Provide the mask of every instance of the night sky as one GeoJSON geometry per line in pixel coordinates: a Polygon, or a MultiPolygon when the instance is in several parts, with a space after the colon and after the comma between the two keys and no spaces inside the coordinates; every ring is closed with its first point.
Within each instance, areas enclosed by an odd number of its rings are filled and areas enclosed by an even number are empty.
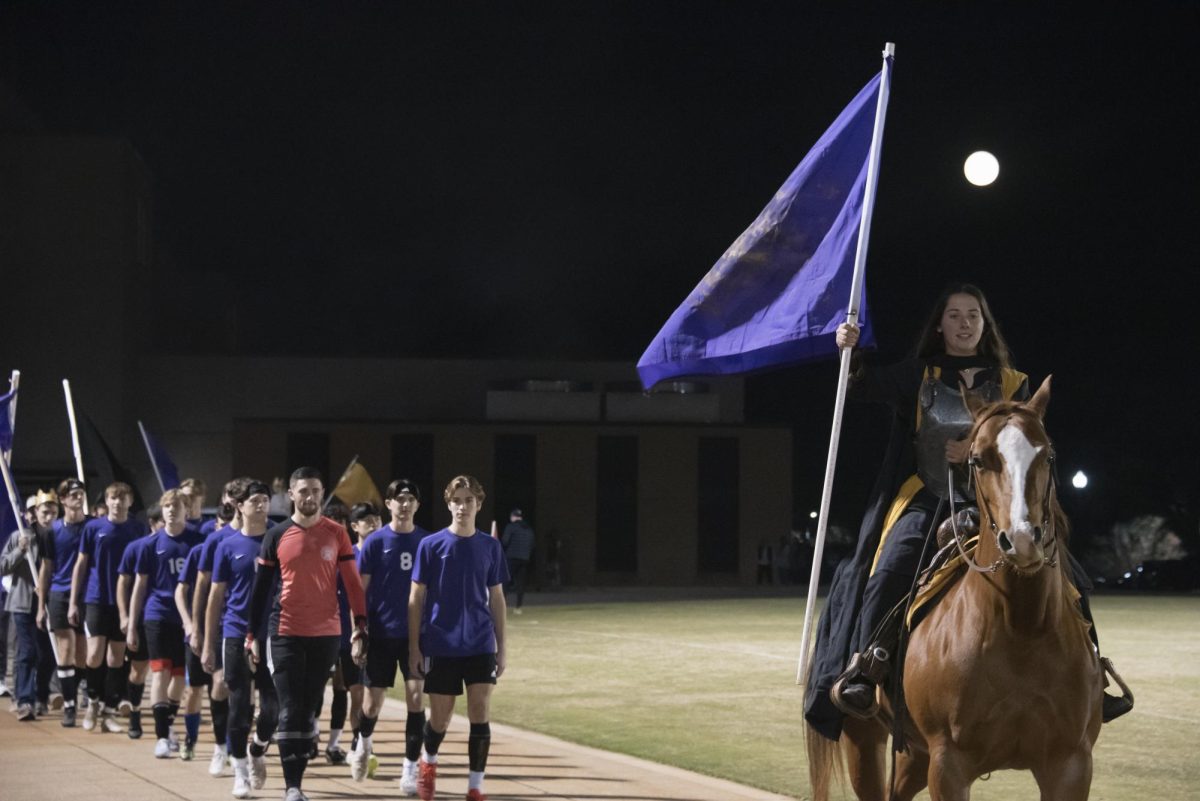
{"type": "MultiPolygon", "coordinates": [[[[237,305],[237,336],[189,346],[219,352],[636,360],[668,315],[755,216],[833,118],[876,71],[883,42],[896,41],[897,54],[867,275],[868,295],[884,360],[904,356],[939,289],[949,280],[969,280],[985,289],[1022,370],[1055,379],[1050,425],[1065,471],[1084,466],[1095,475],[1090,501],[1106,519],[1171,508],[1195,525],[1200,469],[1191,291],[1200,265],[1197,138],[1200,84],[1194,53],[1200,13],[1189,3],[1083,4],[1078,12],[1011,4],[891,3],[885,12],[856,4],[643,1],[626,3],[126,4],[7,2],[0,11],[0,77],[53,131],[126,135],[154,174],[156,266],[163,275],[236,289],[203,301],[237,305]],[[963,180],[961,162],[974,149],[992,150],[1001,162],[1000,180],[986,190],[963,180]],[[304,333],[290,327],[296,309],[320,310],[304,333]]],[[[816,501],[827,439],[835,370],[829,363],[757,376],[748,383],[750,420],[796,425],[798,495],[816,501]]],[[[849,485],[866,486],[882,440],[878,417],[855,410],[847,436],[849,485]]]]}

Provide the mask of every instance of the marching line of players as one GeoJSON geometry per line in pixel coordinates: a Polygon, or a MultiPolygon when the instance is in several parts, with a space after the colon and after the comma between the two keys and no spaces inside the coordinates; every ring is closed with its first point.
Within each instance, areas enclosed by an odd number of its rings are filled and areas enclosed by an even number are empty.
{"type": "MultiPolygon", "coordinates": [[[[248,477],[226,483],[216,520],[200,521],[204,484],[192,478],[163,494],[148,526],[130,514],[133,489],[120,481],[105,488],[101,513],[87,517],[83,482],[68,478],[54,491],[38,493],[35,522],[28,531],[15,532],[3,553],[4,572],[36,589],[36,609],[27,624],[48,631],[63,699],[62,727],[74,727],[83,708],[82,729],[142,739],[146,682],[156,758],[195,759],[204,693],[208,695],[215,746],[208,772],[218,778],[233,763],[233,797],[248,798],[268,782],[266,751],[275,743],[283,776],[285,801],[303,801],[302,781],[308,762],[320,755],[318,726],[325,685],[334,680],[331,723],[324,751],[329,764],[347,764],[355,782],[374,774],[373,735],[387,690],[402,682],[407,713],[400,790],[405,794],[434,799],[439,749],[459,695],[466,694],[469,722],[467,799],[481,800],[490,741],[489,700],[506,663],[504,586],[509,574],[501,545],[474,525],[486,493],[475,477],[456,476],[442,493],[452,522],[433,534],[414,524],[422,493],[414,482],[397,478],[385,490],[386,524],[371,503],[346,508],[327,504],[320,471],[303,466],[292,473],[287,491],[294,513],[278,524],[270,521],[271,487],[248,477]],[[340,744],[347,717],[353,733],[348,754],[340,744]],[[185,713],[182,743],[175,728],[179,709],[185,713]]],[[[29,668],[18,655],[18,718],[35,720],[29,668]]]]}

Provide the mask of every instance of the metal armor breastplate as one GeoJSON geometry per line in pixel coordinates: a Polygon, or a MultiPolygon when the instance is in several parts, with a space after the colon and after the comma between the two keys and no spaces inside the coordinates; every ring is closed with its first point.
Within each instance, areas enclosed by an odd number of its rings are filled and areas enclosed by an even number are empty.
{"type": "MultiPolygon", "coordinates": [[[[921,424],[915,439],[915,448],[918,474],[927,489],[941,499],[950,498],[950,488],[948,484],[948,463],[945,456],[945,444],[947,440],[963,438],[970,431],[973,421],[958,390],[952,388],[932,376],[927,376],[921,386],[919,401],[922,411],[921,424]]],[[[955,465],[954,496],[956,502],[972,502],[975,494],[967,487],[966,472],[961,465],[955,465]]],[[[1002,399],[1001,388],[994,382],[988,381],[968,393],[988,404],[1002,399]]]]}

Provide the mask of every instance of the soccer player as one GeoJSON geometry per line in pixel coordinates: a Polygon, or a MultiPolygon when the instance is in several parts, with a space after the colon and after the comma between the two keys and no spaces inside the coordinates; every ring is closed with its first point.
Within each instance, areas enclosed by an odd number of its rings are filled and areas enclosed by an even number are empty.
{"type": "Polygon", "coordinates": [[[503,587],[509,576],[500,542],[475,527],[475,519],[486,496],[480,482],[470,475],[460,475],[451,480],[443,494],[452,518],[450,526],[420,541],[413,573],[408,615],[410,674],[424,678],[424,688],[430,699],[430,718],[423,731],[423,752],[419,763],[418,794],[423,801],[434,799],[438,752],[452,716],[457,696],[466,688],[470,730],[468,744],[468,801],[481,801],[490,740],[489,706],[491,692],[506,666],[505,631],[506,608],[503,587]]]}
{"type": "Polygon", "coordinates": [[[57,671],[64,700],[64,708],[61,724],[64,728],[76,726],[78,681],[86,669],[86,643],[81,626],[71,624],[68,619],[72,575],[79,549],[79,542],[86,520],[84,509],[86,490],[84,484],[76,479],[66,479],[58,485],[58,497],[63,509],[63,518],[54,522],[52,535],[46,538],[38,589],[40,601],[39,626],[45,628],[47,616],[50,629],[54,638],[58,663],[57,671]]]}
{"type": "Polygon", "coordinates": [[[337,600],[337,576],[343,578],[356,629],[351,636],[354,659],[360,666],[365,660],[365,602],[351,544],[345,528],[321,515],[324,488],[319,470],[304,466],[291,473],[288,492],[295,508],[291,518],[271,528],[266,534],[258,561],[246,647],[255,666],[263,656],[261,643],[253,633],[261,627],[276,578],[280,581],[270,610],[268,643],[271,671],[279,699],[280,713],[277,740],[287,791],[284,801],[307,801],[301,786],[316,729],[314,711],[338,652],[341,628],[337,600]]]}
{"type": "Polygon", "coordinates": [[[188,508],[187,515],[187,525],[199,531],[206,536],[214,529],[210,526],[205,528],[210,521],[203,521],[203,509],[207,492],[207,486],[203,480],[194,478],[185,478],[177,488],[183,493],[185,502],[188,508]]]}
{"type": "MultiPolygon", "coordinates": [[[[175,603],[175,594],[188,554],[202,540],[199,532],[187,525],[185,499],[177,489],[165,491],[160,501],[165,527],[149,537],[137,556],[135,581],[130,616],[133,621],[142,621],[144,611],[144,631],[152,675],[151,697],[156,735],[155,758],[167,758],[170,754],[171,703],[177,708],[182,696],[185,667],[184,636],[181,617],[175,603]]],[[[130,624],[126,641],[131,652],[139,648],[142,627],[130,624]]],[[[137,712],[136,707],[131,713],[131,725],[137,712]]]]}
{"type": "MultiPolygon", "coordinates": [[[[202,547],[192,598],[192,634],[189,643],[201,667],[205,633],[207,629],[205,620],[214,559],[217,548],[226,538],[236,535],[241,524],[234,500],[253,479],[241,476],[224,484],[218,520],[229,521],[207,534],[202,547]]],[[[215,745],[208,772],[214,777],[221,776],[228,760],[227,745],[227,730],[229,711],[229,691],[222,666],[223,650],[220,643],[215,643],[216,664],[208,686],[215,745]]]]}
{"type": "MultiPolygon", "coordinates": [[[[211,687],[212,675],[203,668],[201,657],[189,646],[185,651],[185,673],[186,683],[184,707],[185,711],[185,739],[180,758],[186,761],[194,759],[201,719],[200,712],[203,696],[200,688],[211,687]]],[[[180,614],[186,643],[192,643],[195,628],[191,609],[192,590],[196,583],[199,563],[203,546],[198,544],[190,550],[185,561],[175,596],[176,606],[180,614]]],[[[172,705],[170,718],[174,719],[178,710],[178,705],[172,705]]]]}
{"type": "Polygon", "coordinates": [[[120,703],[120,709],[129,715],[128,737],[139,740],[143,735],[140,707],[143,698],[150,657],[147,647],[147,641],[143,617],[132,615],[131,598],[136,580],[137,563],[142,551],[151,544],[152,535],[137,538],[127,546],[122,556],[118,569],[116,597],[121,630],[126,639],[125,696],[120,703]],[[131,641],[128,634],[132,629],[138,636],[131,641]],[[130,641],[136,644],[130,647],[130,641]]]}
{"type": "Polygon", "coordinates": [[[407,601],[411,591],[411,579],[418,543],[430,533],[414,524],[414,517],[420,505],[420,491],[415,483],[407,479],[396,479],[385,490],[385,504],[391,516],[390,522],[367,537],[360,551],[359,566],[367,601],[368,619],[368,654],[364,680],[368,688],[360,723],[359,736],[350,758],[353,779],[361,782],[373,749],[372,738],[386,690],[394,686],[398,665],[404,684],[407,710],[404,764],[400,781],[401,790],[410,796],[417,793],[417,770],[425,721],[422,701],[423,683],[420,677],[411,673],[409,665],[409,629],[407,601]]]}
{"type": "Polygon", "coordinates": [[[105,517],[94,519],[85,525],[80,537],[78,556],[73,571],[67,622],[75,626],[83,619],[86,638],[89,704],[83,724],[84,730],[96,730],[98,717],[101,730],[116,733],[123,731],[113,716],[123,693],[122,669],[126,646],[116,603],[116,584],[119,561],[129,543],[145,533],[142,524],[128,515],[133,498],[132,487],[122,482],[116,482],[106,487],[104,495],[105,517]],[[81,604],[86,606],[81,615],[81,604]]]}
{"type": "MultiPolygon", "coordinates": [[[[229,747],[234,767],[233,797],[247,798],[252,789],[262,789],[266,780],[265,752],[278,721],[278,701],[270,673],[264,662],[252,667],[245,656],[244,641],[249,623],[249,609],[258,558],[267,528],[270,488],[262,482],[252,481],[239,488],[234,499],[242,524],[240,532],[224,539],[216,550],[206,616],[207,631],[204,640],[203,661],[206,669],[216,669],[216,650],[222,648],[225,679],[230,691],[229,747]],[[256,688],[259,692],[260,708],[253,743],[248,744],[254,709],[253,693],[256,688]]],[[[266,638],[265,624],[255,638],[266,638]]]]}
{"type": "MultiPolygon", "coordinates": [[[[346,763],[346,753],[340,746],[340,740],[348,714],[350,719],[355,742],[357,742],[363,696],[362,669],[354,663],[351,654],[350,638],[353,627],[344,585],[339,576],[338,587],[339,612],[341,623],[341,638],[338,658],[335,664],[332,695],[329,741],[325,750],[327,761],[334,766],[346,763]]],[[[379,517],[372,503],[357,503],[350,510],[348,516],[348,531],[357,561],[360,550],[360,543],[379,527],[372,524],[379,517]]]]}

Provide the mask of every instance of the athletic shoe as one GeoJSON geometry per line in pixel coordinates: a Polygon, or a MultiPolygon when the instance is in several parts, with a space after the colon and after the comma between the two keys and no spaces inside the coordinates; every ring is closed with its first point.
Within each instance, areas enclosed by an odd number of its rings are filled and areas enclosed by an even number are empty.
{"type": "Polygon", "coordinates": [[[155,758],[160,759],[164,759],[169,758],[170,754],[169,740],[165,738],[161,738],[157,740],[154,751],[155,758]]]}
{"type": "Polygon", "coordinates": [[[64,699],[61,693],[55,693],[50,697],[49,704],[50,711],[60,711],[64,706],[64,699]]]}
{"type": "Polygon", "coordinates": [[[102,730],[108,733],[117,734],[122,733],[126,730],[117,722],[114,715],[110,712],[106,710],[102,715],[101,722],[101,726],[102,730]]]}
{"type": "Polygon", "coordinates": [[[252,789],[258,790],[262,789],[265,785],[267,777],[267,764],[265,756],[250,756],[251,782],[252,789]]]}
{"type": "Polygon", "coordinates": [[[31,721],[36,719],[36,713],[33,705],[26,703],[18,705],[16,712],[18,720],[23,721],[31,721]]]}
{"type": "Polygon", "coordinates": [[[63,713],[61,721],[61,726],[67,728],[75,727],[76,723],[76,706],[68,706],[63,708],[63,713]]]}
{"type": "Polygon", "coordinates": [[[469,789],[466,795],[466,801],[487,801],[487,796],[477,789],[469,789]]]}
{"type": "Polygon", "coordinates": [[[176,733],[174,730],[169,730],[168,738],[169,748],[172,753],[178,753],[180,750],[180,743],[176,733]]]}
{"type": "Polygon", "coordinates": [[[418,767],[417,763],[410,763],[404,767],[399,783],[401,792],[408,796],[416,796],[418,793],[418,767]]]}
{"type": "Polygon", "coordinates": [[[291,787],[293,788],[288,788],[285,796],[284,801],[309,801],[308,797],[297,787],[291,787]]]}
{"type": "Polygon", "coordinates": [[[184,761],[192,761],[195,757],[195,745],[191,744],[185,743],[180,753],[180,759],[184,761]]]}
{"type": "Polygon", "coordinates": [[[379,760],[373,752],[368,755],[367,762],[367,778],[372,779],[374,778],[379,766],[379,760]]]}
{"type": "Polygon", "coordinates": [[[235,798],[246,798],[251,794],[250,771],[247,758],[234,759],[234,783],[232,794],[235,798]]]}
{"type": "Polygon", "coordinates": [[[340,746],[334,745],[330,745],[325,748],[325,753],[327,761],[330,765],[342,765],[346,763],[347,759],[347,754],[340,746]]]}
{"type": "Polygon", "coordinates": [[[36,715],[40,717],[49,715],[49,708],[47,704],[42,702],[38,702],[35,707],[36,715]]]}
{"type": "Polygon", "coordinates": [[[215,777],[219,777],[223,774],[228,758],[227,752],[223,746],[217,745],[214,750],[208,771],[211,776],[215,777]]]}
{"type": "Polygon", "coordinates": [[[437,763],[428,763],[423,758],[419,761],[418,768],[418,797],[424,801],[432,801],[435,796],[437,763]]]}
{"type": "Polygon", "coordinates": [[[92,704],[85,707],[85,713],[82,728],[86,731],[92,731],[96,729],[97,716],[98,712],[98,704],[92,704]]]}
{"type": "Polygon", "coordinates": [[[117,708],[116,714],[122,716],[126,716],[132,711],[132,703],[127,699],[121,699],[117,708]]]}
{"type": "Polygon", "coordinates": [[[11,697],[11,691],[4,682],[0,679],[0,697],[11,697]]]}
{"type": "Polygon", "coordinates": [[[312,737],[310,749],[307,757],[310,761],[315,760],[320,756],[319,735],[312,737]]]}
{"type": "Polygon", "coordinates": [[[143,735],[140,711],[131,711],[129,715],[129,725],[127,733],[130,739],[140,739],[143,735]]]}
{"type": "Polygon", "coordinates": [[[367,772],[368,753],[362,748],[349,752],[348,761],[351,771],[351,778],[356,782],[361,782],[365,779],[367,772]]]}

